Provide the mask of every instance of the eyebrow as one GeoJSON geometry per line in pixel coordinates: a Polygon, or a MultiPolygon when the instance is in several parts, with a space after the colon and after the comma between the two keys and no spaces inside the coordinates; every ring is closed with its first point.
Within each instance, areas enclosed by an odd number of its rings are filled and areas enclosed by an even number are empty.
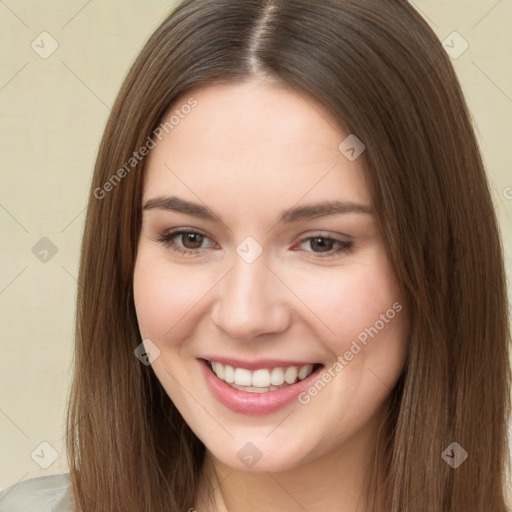
{"type": "MultiPolygon", "coordinates": [[[[367,214],[374,214],[373,209],[369,206],[349,201],[330,201],[295,207],[287,210],[282,213],[279,222],[288,223],[314,219],[325,216],[350,213],[367,214]]],[[[221,218],[212,211],[208,207],[173,196],[159,196],[147,200],[142,207],[144,211],[155,209],[161,209],[185,214],[207,220],[218,222],[223,222],[221,218]]]]}

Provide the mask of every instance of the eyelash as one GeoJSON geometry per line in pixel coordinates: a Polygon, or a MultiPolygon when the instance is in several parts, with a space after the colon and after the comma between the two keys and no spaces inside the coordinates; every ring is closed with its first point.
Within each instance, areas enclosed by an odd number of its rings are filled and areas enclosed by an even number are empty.
{"type": "MultiPolygon", "coordinates": [[[[181,229],[162,234],[156,241],[162,243],[167,248],[184,255],[192,255],[196,256],[201,249],[212,249],[208,248],[187,249],[179,246],[173,239],[180,235],[191,234],[204,236],[208,240],[210,239],[202,233],[191,230],[185,230],[181,229]]],[[[354,242],[340,239],[330,236],[324,236],[320,234],[315,236],[307,237],[300,241],[299,245],[301,245],[305,242],[316,239],[321,239],[325,241],[332,241],[338,248],[332,252],[326,253],[318,253],[311,251],[306,252],[311,252],[320,258],[329,258],[344,253],[350,253],[353,249],[354,242]]]]}

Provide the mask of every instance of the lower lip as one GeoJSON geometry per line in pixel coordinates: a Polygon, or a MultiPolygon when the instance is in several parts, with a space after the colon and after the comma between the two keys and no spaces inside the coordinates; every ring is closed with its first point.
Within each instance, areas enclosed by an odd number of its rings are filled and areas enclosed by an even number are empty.
{"type": "Polygon", "coordinates": [[[233,388],[215,375],[206,361],[201,359],[199,361],[201,369],[209,389],[219,402],[232,411],[247,415],[263,415],[272,413],[284,407],[294,401],[300,393],[306,391],[307,389],[318,376],[323,367],[319,367],[309,376],[305,379],[294,384],[278,390],[261,393],[254,393],[242,391],[233,388]]]}

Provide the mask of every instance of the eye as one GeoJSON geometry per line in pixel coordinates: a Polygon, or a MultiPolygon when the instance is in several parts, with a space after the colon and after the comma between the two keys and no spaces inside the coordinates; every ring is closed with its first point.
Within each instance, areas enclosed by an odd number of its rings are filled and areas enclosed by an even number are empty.
{"type": "Polygon", "coordinates": [[[162,243],[164,246],[182,254],[187,254],[198,253],[200,249],[209,249],[217,245],[209,239],[206,235],[195,231],[181,229],[162,234],[157,241],[162,243]]]}
{"type": "MultiPolygon", "coordinates": [[[[193,230],[181,229],[164,233],[156,240],[164,245],[165,247],[181,254],[198,255],[204,249],[210,250],[219,246],[202,233],[193,230]]],[[[349,253],[353,247],[353,242],[330,236],[318,235],[317,236],[304,238],[297,247],[314,254],[318,257],[332,257],[344,253],[349,253]]]]}
{"type": "Polygon", "coordinates": [[[311,252],[321,257],[330,257],[344,253],[349,253],[353,248],[353,242],[351,241],[335,238],[335,237],[319,235],[320,236],[309,237],[304,239],[300,242],[299,247],[304,246],[309,247],[309,249],[305,248],[306,252],[311,252]]]}

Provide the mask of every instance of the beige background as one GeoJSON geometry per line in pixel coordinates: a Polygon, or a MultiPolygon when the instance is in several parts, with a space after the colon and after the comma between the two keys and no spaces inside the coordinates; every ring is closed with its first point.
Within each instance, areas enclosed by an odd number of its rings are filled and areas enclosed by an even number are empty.
{"type": "MultiPolygon", "coordinates": [[[[0,488],[39,475],[65,471],[67,467],[63,439],[65,405],[70,379],[77,266],[85,203],[95,156],[107,115],[124,76],[143,43],[172,7],[174,2],[93,0],[73,1],[32,1],[0,0],[0,86],[2,187],[0,194],[0,224],[2,231],[2,263],[0,269],[0,292],[2,357],[1,362],[0,430],[1,450],[0,488]],[[46,262],[41,262],[31,250],[42,237],[47,237],[58,248],[55,255],[48,253],[46,262]],[[30,47],[33,40],[42,49],[41,37],[45,38],[45,49],[49,49],[51,40],[41,32],[47,32],[58,42],[58,49],[45,60],[30,47]],[[39,466],[52,461],[53,449],[59,456],[46,470],[39,466]]],[[[456,30],[469,44],[468,49],[453,61],[471,109],[488,172],[502,229],[508,269],[512,260],[512,174],[510,170],[510,155],[512,124],[512,0],[464,0],[456,1],[414,0],[414,4],[432,26],[442,41],[456,30]]],[[[463,49],[463,41],[450,35],[448,42],[457,52],[463,49]]]]}

